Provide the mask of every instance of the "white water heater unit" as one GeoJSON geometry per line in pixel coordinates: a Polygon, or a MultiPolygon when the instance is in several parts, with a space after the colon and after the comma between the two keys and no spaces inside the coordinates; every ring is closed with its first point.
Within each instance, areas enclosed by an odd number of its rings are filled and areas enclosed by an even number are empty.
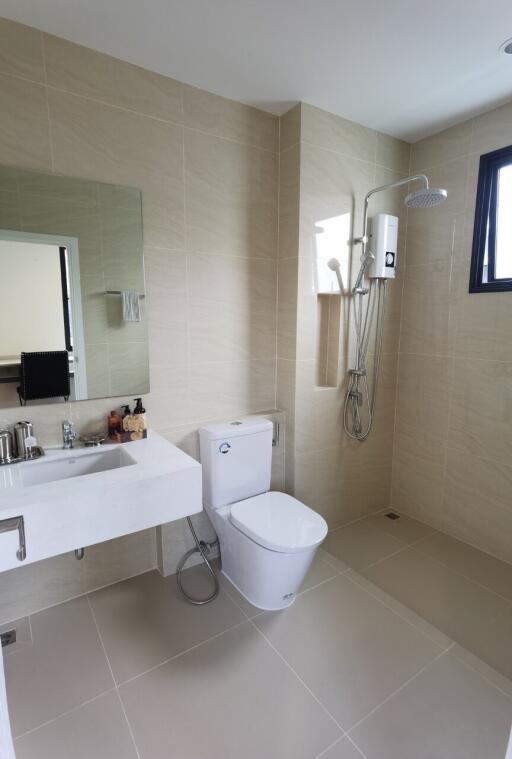
{"type": "Polygon", "coordinates": [[[368,273],[368,278],[394,278],[397,255],[398,217],[388,214],[376,214],[371,221],[371,233],[368,247],[375,257],[370,266],[368,273]]]}

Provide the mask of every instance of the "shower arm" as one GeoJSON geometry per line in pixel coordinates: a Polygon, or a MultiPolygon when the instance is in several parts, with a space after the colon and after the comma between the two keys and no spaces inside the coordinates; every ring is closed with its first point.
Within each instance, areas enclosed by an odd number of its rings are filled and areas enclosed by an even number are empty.
{"type": "Polygon", "coordinates": [[[429,189],[429,184],[427,176],[423,174],[418,174],[409,176],[403,179],[371,189],[366,195],[364,201],[363,224],[363,237],[355,238],[353,242],[362,244],[361,265],[359,273],[352,291],[353,295],[361,291],[361,287],[366,270],[373,259],[373,254],[367,250],[368,238],[367,232],[368,222],[368,212],[369,200],[375,194],[387,190],[402,186],[414,181],[423,181],[425,189],[429,189]]]}

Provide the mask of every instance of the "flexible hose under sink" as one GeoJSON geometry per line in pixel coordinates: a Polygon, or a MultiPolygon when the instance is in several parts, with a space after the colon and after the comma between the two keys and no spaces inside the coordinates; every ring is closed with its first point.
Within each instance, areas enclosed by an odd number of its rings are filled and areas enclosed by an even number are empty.
{"type": "Polygon", "coordinates": [[[214,600],[217,596],[219,592],[219,582],[214,570],[206,554],[206,544],[198,538],[190,517],[187,517],[188,524],[196,545],[195,547],[186,552],[178,564],[176,574],[177,585],[183,596],[191,603],[195,605],[204,605],[214,600]],[[182,580],[181,575],[185,565],[189,558],[196,553],[200,554],[214,582],[214,588],[213,593],[204,599],[199,599],[195,598],[186,592],[182,584],[182,580]]]}

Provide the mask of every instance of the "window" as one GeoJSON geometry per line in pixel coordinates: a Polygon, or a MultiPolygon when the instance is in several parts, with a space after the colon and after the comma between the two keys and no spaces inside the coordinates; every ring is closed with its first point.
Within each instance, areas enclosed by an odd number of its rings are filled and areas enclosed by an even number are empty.
{"type": "Polygon", "coordinates": [[[512,145],[481,156],[478,181],[469,292],[483,292],[512,290],[512,145]]]}

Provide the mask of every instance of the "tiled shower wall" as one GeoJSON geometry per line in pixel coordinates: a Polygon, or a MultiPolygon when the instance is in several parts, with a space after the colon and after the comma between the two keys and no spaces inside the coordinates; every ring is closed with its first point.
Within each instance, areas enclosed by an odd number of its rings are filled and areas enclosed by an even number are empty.
{"type": "MultiPolygon", "coordinates": [[[[150,395],[145,399],[150,426],[191,452],[196,452],[195,430],[201,422],[275,409],[278,138],[279,125],[276,117],[205,92],[10,21],[0,20],[0,163],[136,187],[142,190],[150,360],[150,395]]],[[[154,566],[159,562],[170,572],[190,540],[180,524],[163,529],[158,559],[154,529],[89,549],[83,563],[67,555],[0,575],[0,620],[5,621],[154,566]]],[[[79,432],[86,426],[96,426],[122,399],[33,407],[29,411],[43,445],[59,441],[61,420],[71,417],[79,432]]],[[[18,421],[21,412],[16,408],[0,412],[0,424],[18,421]]],[[[279,448],[275,473],[279,485],[279,448]]],[[[32,305],[37,319],[37,303],[32,305]]]]}
{"type": "Polygon", "coordinates": [[[415,144],[412,151],[412,171],[426,171],[433,185],[448,188],[448,200],[440,207],[426,211],[409,211],[396,419],[392,499],[393,506],[505,560],[512,561],[512,463],[512,292],[468,294],[469,275],[479,156],[512,143],[512,103],[458,125],[415,144]]]}
{"type": "MultiPolygon", "coordinates": [[[[321,321],[317,294],[318,266],[326,266],[326,261],[319,261],[318,235],[323,234],[330,220],[346,222],[346,238],[337,237],[331,254],[345,261],[355,272],[359,266],[360,250],[349,241],[362,233],[363,198],[369,189],[407,175],[410,157],[410,145],[305,104],[300,104],[283,117],[281,126],[278,291],[278,407],[287,412],[287,430],[286,483],[289,490],[324,515],[332,528],[389,505],[393,446],[394,409],[406,220],[402,191],[381,193],[370,205],[370,214],[387,211],[401,217],[397,278],[388,288],[381,381],[373,433],[365,443],[351,440],[344,434],[342,424],[343,399],[346,389],[346,371],[354,359],[354,338],[350,296],[331,296],[329,319],[335,315],[337,328],[327,335],[316,329],[321,321]],[[335,354],[338,371],[318,371],[322,353],[320,342],[327,340],[326,352],[335,354]]],[[[373,357],[367,362],[371,370],[373,357]]]]}

